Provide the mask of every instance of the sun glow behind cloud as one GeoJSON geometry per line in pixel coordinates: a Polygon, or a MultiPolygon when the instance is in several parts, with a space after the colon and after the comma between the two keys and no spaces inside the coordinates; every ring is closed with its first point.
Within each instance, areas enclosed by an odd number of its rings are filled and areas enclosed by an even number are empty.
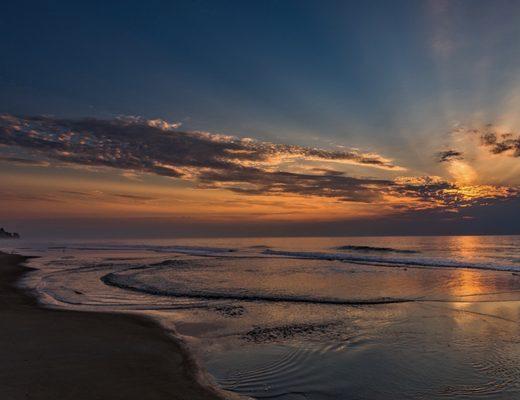
{"type": "Polygon", "coordinates": [[[469,185],[476,182],[478,175],[474,168],[467,163],[463,161],[459,160],[454,160],[449,163],[448,167],[448,171],[451,176],[456,183],[460,185],[469,185]]]}
{"type": "Polygon", "coordinates": [[[457,181],[466,184],[477,183],[491,185],[520,186],[520,164],[517,152],[520,147],[520,135],[508,127],[489,124],[476,124],[468,126],[458,125],[450,132],[447,145],[449,149],[441,152],[439,160],[445,167],[450,176],[457,181]]]}

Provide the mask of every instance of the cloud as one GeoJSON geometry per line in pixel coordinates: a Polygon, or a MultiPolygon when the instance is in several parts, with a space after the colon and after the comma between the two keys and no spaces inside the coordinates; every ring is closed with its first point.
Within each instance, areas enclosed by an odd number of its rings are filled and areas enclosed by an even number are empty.
{"type": "Polygon", "coordinates": [[[196,174],[198,169],[231,170],[240,167],[251,166],[264,168],[275,166],[284,161],[298,159],[310,161],[330,162],[350,164],[393,170],[403,170],[388,159],[374,153],[363,153],[356,150],[342,151],[335,151],[299,146],[272,143],[202,132],[181,132],[174,129],[179,125],[156,120],[150,121],[134,117],[119,118],[111,120],[87,119],[58,119],[47,117],[16,117],[4,114],[0,119],[0,144],[27,148],[41,155],[66,162],[111,167],[148,172],[175,177],[196,174]]]}
{"type": "Polygon", "coordinates": [[[394,184],[390,181],[367,180],[343,176],[342,172],[332,169],[318,168],[315,174],[303,174],[280,171],[278,167],[281,163],[291,160],[343,163],[393,170],[403,170],[389,160],[374,153],[364,153],[357,150],[335,151],[291,145],[278,144],[203,132],[182,132],[175,130],[178,126],[161,121],[150,121],[134,117],[121,118],[110,120],[86,119],[58,119],[47,117],[17,117],[4,115],[0,117],[0,143],[4,145],[22,147],[39,156],[77,165],[111,167],[129,171],[142,172],[189,180],[204,188],[224,188],[238,193],[253,194],[267,194],[288,193],[300,195],[336,197],[346,201],[372,201],[380,196],[377,189],[394,184]]]}
{"type": "Polygon", "coordinates": [[[244,168],[232,171],[209,171],[202,173],[199,177],[201,184],[208,188],[224,188],[239,193],[262,195],[291,194],[310,196],[330,197],[345,201],[353,201],[372,202],[381,198],[381,192],[394,185],[393,181],[387,180],[362,179],[333,174],[318,175],[295,173],[280,171],[273,172],[250,168],[244,168]]]}
{"type": "Polygon", "coordinates": [[[448,162],[454,160],[461,160],[464,158],[462,152],[455,150],[446,150],[437,153],[437,161],[442,163],[443,162],[448,162]]]}
{"type": "Polygon", "coordinates": [[[0,156],[0,163],[5,163],[18,165],[29,166],[37,166],[46,167],[50,165],[49,162],[42,160],[37,160],[18,157],[6,156],[0,156]]]}
{"type": "Polygon", "coordinates": [[[108,192],[98,191],[100,190],[91,191],[85,192],[87,191],[67,190],[60,190],[59,193],[70,196],[78,197],[86,199],[91,199],[100,198],[109,199],[110,197],[114,198],[118,198],[131,200],[143,202],[158,200],[158,198],[156,197],[141,195],[130,194],[126,193],[108,192]]]}
{"type": "Polygon", "coordinates": [[[110,193],[112,196],[120,198],[146,202],[147,201],[157,200],[157,198],[156,197],[148,196],[137,195],[120,193],[110,193]]]}
{"type": "Polygon", "coordinates": [[[14,201],[18,202],[22,201],[35,202],[40,202],[42,201],[52,203],[62,203],[64,202],[62,198],[60,198],[54,194],[45,193],[43,194],[26,193],[10,190],[0,189],[0,201],[14,201]]]}
{"type": "Polygon", "coordinates": [[[520,136],[516,135],[512,133],[502,133],[500,134],[495,131],[489,126],[480,134],[482,146],[488,147],[493,154],[500,154],[508,152],[514,157],[520,157],[520,136]]]}
{"type": "MultiPolygon", "coordinates": [[[[109,120],[89,119],[60,119],[48,117],[17,117],[3,114],[0,118],[0,145],[11,146],[28,150],[32,156],[61,161],[71,165],[112,167],[131,173],[150,173],[189,181],[201,189],[222,189],[245,195],[321,197],[347,202],[379,203],[384,207],[398,210],[402,209],[449,208],[504,198],[516,194],[499,187],[487,186],[470,186],[451,183],[436,177],[387,179],[362,178],[347,176],[342,172],[324,165],[350,164],[394,171],[405,170],[386,158],[374,153],[364,153],[358,150],[336,151],[300,146],[271,143],[204,132],[182,132],[177,130],[179,125],[156,120],[151,121],[136,117],[128,117],[109,120]],[[281,166],[288,161],[319,161],[319,168],[311,168],[304,171],[282,170],[281,166]]],[[[455,149],[439,154],[443,162],[461,156],[455,149]]],[[[142,201],[149,201],[154,199],[124,195],[118,197],[142,201]]]]}
{"type": "Polygon", "coordinates": [[[454,130],[454,133],[459,134],[463,134],[471,136],[475,136],[479,138],[479,145],[488,149],[491,154],[506,154],[515,157],[520,157],[520,134],[495,126],[492,124],[487,124],[483,126],[469,128],[467,127],[460,127],[454,130]]]}
{"type": "Polygon", "coordinates": [[[409,209],[424,209],[441,208],[439,209],[458,211],[458,209],[471,206],[484,205],[499,201],[520,196],[520,189],[511,187],[488,185],[472,185],[449,182],[440,177],[432,176],[424,176],[426,177],[413,178],[403,177],[396,180],[399,184],[398,189],[398,195],[411,198],[420,203],[413,203],[412,207],[408,206],[409,209]]]}

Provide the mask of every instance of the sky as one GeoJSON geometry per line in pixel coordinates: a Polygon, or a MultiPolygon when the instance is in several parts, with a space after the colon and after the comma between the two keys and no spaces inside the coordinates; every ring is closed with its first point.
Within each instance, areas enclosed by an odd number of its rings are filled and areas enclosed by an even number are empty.
{"type": "Polygon", "coordinates": [[[191,236],[457,234],[520,234],[520,23],[520,2],[503,0],[359,1],[153,1],[19,1],[4,5],[0,18],[0,196],[0,226],[31,236],[191,236]]]}

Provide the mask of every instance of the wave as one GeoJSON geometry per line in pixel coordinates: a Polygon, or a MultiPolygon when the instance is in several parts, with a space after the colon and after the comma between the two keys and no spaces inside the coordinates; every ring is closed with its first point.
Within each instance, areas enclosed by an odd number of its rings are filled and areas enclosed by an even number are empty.
{"type": "Polygon", "coordinates": [[[166,246],[158,245],[136,245],[100,244],[80,245],[70,244],[72,245],[58,246],[49,246],[48,250],[69,250],[92,251],[151,251],[161,253],[175,253],[193,255],[211,255],[235,252],[238,251],[234,248],[213,247],[203,246],[192,246],[170,245],[166,246]]]}
{"type": "Polygon", "coordinates": [[[203,290],[164,289],[157,287],[152,287],[134,282],[116,273],[109,273],[100,278],[102,282],[108,285],[137,292],[160,296],[192,298],[207,300],[227,300],[250,301],[275,302],[307,303],[314,304],[345,305],[351,305],[353,306],[387,304],[411,302],[417,301],[413,299],[384,297],[369,299],[345,299],[321,297],[281,295],[274,295],[259,293],[226,293],[203,290]]]}
{"type": "Polygon", "coordinates": [[[410,254],[419,253],[418,251],[412,250],[403,249],[399,249],[388,247],[378,247],[368,246],[348,245],[343,246],[335,247],[333,248],[339,250],[343,250],[363,252],[374,252],[393,253],[397,253],[410,254]]]}
{"type": "Polygon", "coordinates": [[[452,260],[427,258],[405,258],[385,257],[352,255],[341,253],[305,252],[283,251],[267,249],[262,252],[267,255],[282,256],[291,258],[310,259],[359,263],[370,264],[382,266],[393,266],[397,267],[402,266],[428,267],[435,268],[463,268],[520,272],[520,266],[516,265],[510,265],[486,263],[478,263],[464,262],[452,260]]]}

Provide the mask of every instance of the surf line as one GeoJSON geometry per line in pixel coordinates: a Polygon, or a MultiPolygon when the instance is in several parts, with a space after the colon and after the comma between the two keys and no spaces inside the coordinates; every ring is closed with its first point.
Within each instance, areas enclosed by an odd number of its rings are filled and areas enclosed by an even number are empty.
{"type": "Polygon", "coordinates": [[[251,294],[252,295],[242,294],[236,294],[231,293],[227,294],[211,292],[198,291],[180,291],[140,288],[121,282],[117,281],[117,274],[110,273],[100,278],[103,283],[107,285],[123,289],[157,296],[180,297],[208,300],[231,300],[261,302],[285,302],[298,303],[319,304],[342,305],[356,306],[403,303],[419,301],[416,299],[400,298],[389,298],[369,299],[365,300],[357,299],[348,300],[333,298],[315,298],[282,296],[267,296],[251,294]]]}

